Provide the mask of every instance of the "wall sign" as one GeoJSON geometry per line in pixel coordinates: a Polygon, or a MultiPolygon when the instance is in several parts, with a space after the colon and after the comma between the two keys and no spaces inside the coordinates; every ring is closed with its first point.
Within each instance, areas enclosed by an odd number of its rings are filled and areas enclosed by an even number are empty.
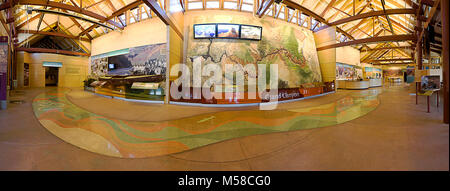
{"type": "Polygon", "coordinates": [[[43,64],[44,67],[62,67],[62,62],[50,62],[44,61],[43,64]]]}

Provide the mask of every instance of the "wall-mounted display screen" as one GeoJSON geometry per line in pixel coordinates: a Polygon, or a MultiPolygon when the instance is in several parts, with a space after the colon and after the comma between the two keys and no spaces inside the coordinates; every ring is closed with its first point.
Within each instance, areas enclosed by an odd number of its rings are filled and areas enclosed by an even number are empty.
{"type": "Polygon", "coordinates": [[[239,32],[240,30],[240,25],[234,24],[217,24],[217,37],[220,38],[239,38],[240,36],[239,32]]]}
{"type": "Polygon", "coordinates": [[[217,23],[219,24],[213,23],[208,24],[194,24],[193,27],[194,39],[210,39],[217,38],[232,39],[255,40],[261,40],[262,36],[262,26],[244,25],[239,24],[217,23]]]}
{"type": "Polygon", "coordinates": [[[108,58],[108,69],[109,67],[108,74],[111,75],[132,75],[133,73],[133,65],[129,59],[127,54],[123,55],[119,55],[113,56],[108,58]],[[110,67],[113,66],[113,68],[110,67]]]}
{"type": "Polygon", "coordinates": [[[197,24],[193,26],[194,30],[194,37],[195,39],[208,38],[216,38],[216,24],[197,24]]]}
{"type": "Polygon", "coordinates": [[[262,27],[256,26],[245,25],[241,25],[241,34],[240,38],[242,39],[257,40],[261,40],[262,32],[262,27]]]}

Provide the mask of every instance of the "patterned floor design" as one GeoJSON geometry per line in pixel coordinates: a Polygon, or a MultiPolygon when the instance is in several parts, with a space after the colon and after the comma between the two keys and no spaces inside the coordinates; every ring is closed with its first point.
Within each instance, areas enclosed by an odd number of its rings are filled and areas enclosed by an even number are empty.
{"type": "Polygon", "coordinates": [[[98,115],[82,109],[71,103],[65,96],[71,89],[53,89],[39,95],[33,100],[33,109],[36,116],[42,125],[56,136],[69,143],[92,152],[110,156],[126,158],[141,158],[171,154],[234,138],[258,134],[281,132],[330,126],[346,122],[362,116],[375,109],[379,104],[378,96],[382,91],[378,89],[351,92],[348,96],[334,102],[307,108],[268,110],[226,111],[167,121],[155,122],[142,122],[119,120],[98,115]]]}

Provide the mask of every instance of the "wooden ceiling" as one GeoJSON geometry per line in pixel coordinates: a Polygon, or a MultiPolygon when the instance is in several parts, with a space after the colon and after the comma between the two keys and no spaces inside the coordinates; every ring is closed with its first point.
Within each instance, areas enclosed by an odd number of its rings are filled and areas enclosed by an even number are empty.
{"type": "Polygon", "coordinates": [[[431,47],[434,56],[439,56],[442,48],[439,35],[440,31],[439,0],[382,0],[284,0],[280,3],[276,3],[272,0],[134,0],[2,0],[0,19],[4,27],[12,26],[12,35],[17,38],[16,43],[18,47],[27,46],[28,42],[37,36],[47,35],[68,38],[74,41],[87,53],[90,40],[111,31],[111,29],[100,26],[99,22],[116,30],[122,30],[126,25],[153,17],[159,17],[170,22],[170,19],[161,17],[161,12],[168,9],[170,2],[180,4],[185,11],[194,11],[208,9],[219,9],[252,12],[255,16],[264,17],[273,17],[278,19],[282,22],[289,22],[316,31],[328,26],[337,26],[337,46],[344,45],[339,43],[345,43],[356,47],[361,50],[361,62],[390,63],[410,63],[406,59],[411,59],[417,36],[416,16],[419,5],[424,8],[424,16],[419,18],[427,25],[435,27],[437,41],[431,47]],[[57,15],[44,12],[37,10],[48,10],[62,12],[76,17],[57,15]],[[162,10],[150,8],[152,2],[157,3],[162,10]],[[55,25],[59,26],[60,30],[56,32],[48,29],[55,25]],[[382,39],[399,39],[395,37],[405,37],[398,41],[384,40],[382,39]],[[30,15],[26,9],[34,9],[30,15]],[[410,39],[413,34],[415,39],[410,39]]]}

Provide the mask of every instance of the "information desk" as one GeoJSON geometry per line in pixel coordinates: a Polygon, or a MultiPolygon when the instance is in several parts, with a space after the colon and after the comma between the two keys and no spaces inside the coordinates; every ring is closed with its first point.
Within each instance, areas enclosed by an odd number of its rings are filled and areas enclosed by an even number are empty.
{"type": "Polygon", "coordinates": [[[342,80],[337,80],[337,88],[342,89],[368,89],[370,86],[370,81],[360,81],[342,80]]]}
{"type": "Polygon", "coordinates": [[[370,88],[371,87],[381,87],[382,85],[382,80],[380,79],[369,79],[370,88]]]}

